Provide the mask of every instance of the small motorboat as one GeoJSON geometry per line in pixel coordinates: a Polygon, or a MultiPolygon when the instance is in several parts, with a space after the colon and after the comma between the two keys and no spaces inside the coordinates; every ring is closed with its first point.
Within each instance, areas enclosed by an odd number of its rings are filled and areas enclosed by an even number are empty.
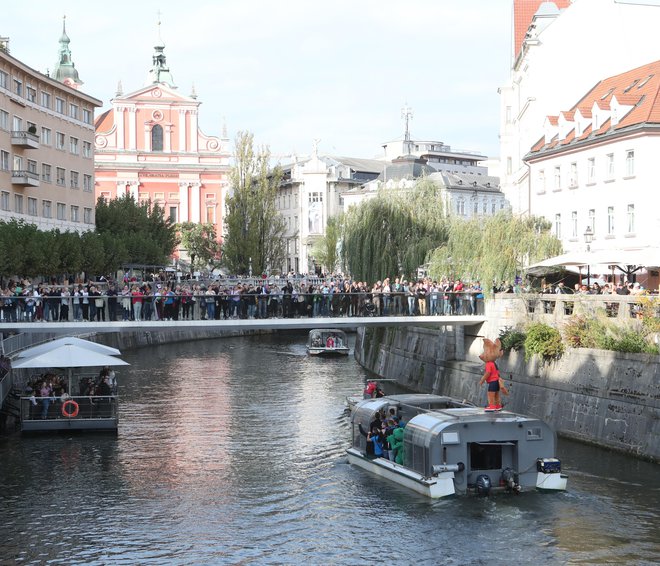
{"type": "Polygon", "coordinates": [[[420,394],[403,394],[363,400],[357,404],[351,414],[352,444],[347,450],[349,463],[434,499],[456,494],[470,494],[487,495],[498,491],[516,493],[529,490],[562,491],[566,489],[567,476],[561,473],[561,462],[555,455],[555,434],[546,423],[536,418],[504,411],[490,412],[462,401],[443,396],[420,394]],[[403,428],[403,433],[398,432],[394,459],[376,455],[367,436],[372,427],[383,416],[396,426],[389,431],[393,436],[395,428],[403,428]]]}
{"type": "Polygon", "coordinates": [[[348,355],[350,351],[346,335],[344,331],[337,329],[314,329],[309,332],[307,344],[307,352],[311,355],[348,355]]]}

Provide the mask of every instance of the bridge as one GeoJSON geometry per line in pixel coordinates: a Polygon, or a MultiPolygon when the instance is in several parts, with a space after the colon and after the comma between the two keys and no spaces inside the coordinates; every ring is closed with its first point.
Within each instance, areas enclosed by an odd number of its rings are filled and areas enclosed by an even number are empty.
{"type": "Polygon", "coordinates": [[[353,329],[359,327],[387,327],[418,326],[433,327],[478,325],[487,321],[485,316],[472,315],[468,316],[393,316],[371,317],[325,317],[207,320],[162,320],[140,321],[86,322],[0,322],[0,332],[39,333],[55,333],[78,334],[90,332],[104,333],[146,331],[190,331],[194,329],[236,331],[247,330],[294,330],[322,328],[353,329]]]}

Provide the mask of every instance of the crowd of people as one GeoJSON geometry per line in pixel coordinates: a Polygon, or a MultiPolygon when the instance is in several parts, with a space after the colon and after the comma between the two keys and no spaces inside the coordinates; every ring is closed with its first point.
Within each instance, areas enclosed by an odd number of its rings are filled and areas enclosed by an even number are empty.
{"type": "Polygon", "coordinates": [[[42,284],[34,285],[27,281],[9,281],[0,291],[0,320],[12,322],[57,321],[100,321],[259,319],[269,318],[446,315],[477,315],[484,291],[478,281],[469,284],[447,278],[438,281],[427,278],[412,280],[397,278],[392,282],[388,277],[372,285],[337,276],[326,280],[308,281],[304,278],[272,281],[255,279],[237,282],[214,281],[206,283],[195,281],[139,281],[133,280],[78,283],[71,285],[42,284]]]}

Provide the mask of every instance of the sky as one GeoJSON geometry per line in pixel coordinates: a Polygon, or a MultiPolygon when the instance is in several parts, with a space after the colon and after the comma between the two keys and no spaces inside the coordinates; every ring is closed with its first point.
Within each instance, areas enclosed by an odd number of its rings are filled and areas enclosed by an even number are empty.
{"type": "Polygon", "coordinates": [[[116,0],[112,3],[84,0],[34,0],[3,4],[0,36],[10,37],[10,54],[36,70],[46,72],[56,64],[64,14],[73,60],[83,82],[82,91],[103,101],[103,110],[108,108],[121,80],[124,95],[144,87],[158,33],[158,20],[169,67],[179,91],[188,96],[194,87],[200,102],[199,126],[206,135],[222,136],[224,123],[232,143],[238,131],[252,131],[257,145],[268,146],[274,157],[286,163],[288,156],[309,154],[316,139],[320,153],[372,159],[382,153],[382,143],[403,137],[402,107],[407,104],[413,112],[410,128],[412,139],[441,141],[457,149],[477,151],[494,158],[499,154],[499,96],[496,90],[508,79],[511,60],[511,0],[201,0],[185,2],[178,0],[116,0]]]}

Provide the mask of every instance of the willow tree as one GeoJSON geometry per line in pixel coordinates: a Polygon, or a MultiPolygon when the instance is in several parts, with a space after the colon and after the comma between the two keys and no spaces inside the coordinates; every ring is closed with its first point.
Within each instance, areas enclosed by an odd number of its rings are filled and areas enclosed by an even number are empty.
{"type": "Polygon", "coordinates": [[[356,278],[369,281],[390,277],[415,274],[418,267],[426,262],[429,253],[445,241],[446,234],[440,189],[430,180],[423,178],[410,189],[382,189],[375,198],[349,209],[344,224],[342,247],[342,258],[345,268],[356,278]]]}
{"type": "Polygon", "coordinates": [[[312,253],[317,263],[325,267],[328,273],[334,272],[339,263],[339,248],[341,244],[341,236],[343,224],[343,215],[328,218],[325,235],[316,241],[312,249],[312,253]]]}
{"type": "Polygon", "coordinates": [[[235,143],[235,164],[231,171],[230,180],[230,193],[226,202],[226,214],[224,221],[226,231],[222,246],[222,261],[231,272],[243,274],[250,270],[254,273],[261,273],[283,265],[286,253],[285,222],[276,209],[275,202],[282,175],[281,169],[277,167],[273,170],[269,169],[270,151],[266,148],[262,148],[255,152],[253,145],[253,134],[246,132],[238,132],[235,143]]]}
{"type": "Polygon", "coordinates": [[[560,253],[562,244],[550,231],[550,224],[542,218],[532,217],[515,217],[505,211],[484,219],[465,220],[458,218],[451,218],[449,222],[449,235],[446,243],[432,252],[429,268],[430,274],[435,278],[446,276],[458,277],[468,280],[480,280],[485,288],[490,288],[492,282],[511,281],[522,272],[525,266],[560,253]]]}

